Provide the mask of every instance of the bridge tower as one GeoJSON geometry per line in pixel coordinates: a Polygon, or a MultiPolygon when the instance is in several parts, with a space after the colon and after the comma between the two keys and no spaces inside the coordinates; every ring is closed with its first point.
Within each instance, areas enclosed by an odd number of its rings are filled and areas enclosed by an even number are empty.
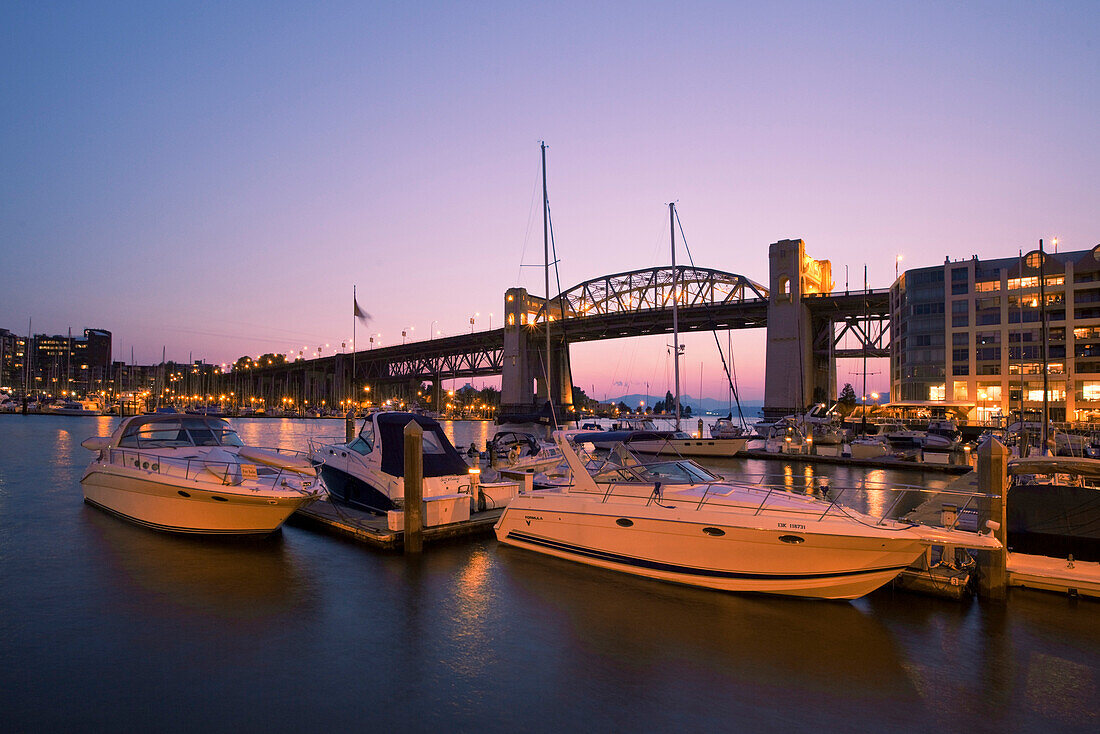
{"type": "Polygon", "coordinates": [[[832,320],[814,319],[803,298],[808,295],[829,293],[832,289],[831,263],[827,260],[816,260],[805,254],[805,243],[801,240],[781,240],[769,246],[770,291],[768,304],[764,412],[766,418],[776,418],[805,411],[813,402],[831,403],[836,397],[835,361],[830,354],[814,351],[814,344],[823,340],[832,328],[832,320]]]}
{"type": "MultiPolygon", "coordinates": [[[[537,316],[546,303],[545,299],[530,295],[525,288],[512,288],[505,292],[505,316],[502,373],[501,415],[534,414],[546,406],[548,393],[553,395],[555,412],[560,416],[572,410],[572,380],[567,341],[559,329],[551,329],[551,347],[550,390],[547,389],[544,366],[546,341],[545,336],[545,323],[537,316]]],[[[551,303],[550,316],[552,321],[560,321],[560,313],[551,303]]]]}

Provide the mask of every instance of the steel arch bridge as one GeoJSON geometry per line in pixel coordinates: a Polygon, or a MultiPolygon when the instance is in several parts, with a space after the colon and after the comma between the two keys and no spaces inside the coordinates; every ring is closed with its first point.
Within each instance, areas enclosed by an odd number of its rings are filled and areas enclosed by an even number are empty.
{"type": "Polygon", "coordinates": [[[586,281],[559,294],[539,308],[533,319],[537,323],[544,323],[548,308],[551,320],[584,318],[672,308],[674,286],[679,291],[678,304],[681,308],[717,305],[727,305],[767,300],[768,288],[741,275],[718,270],[688,266],[666,267],[643,269],[608,275],[586,281]]]}

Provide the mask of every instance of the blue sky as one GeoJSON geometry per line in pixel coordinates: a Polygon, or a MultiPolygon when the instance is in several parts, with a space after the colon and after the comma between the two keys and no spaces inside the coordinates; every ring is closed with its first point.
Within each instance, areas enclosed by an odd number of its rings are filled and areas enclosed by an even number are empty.
{"type": "MultiPolygon", "coordinates": [[[[697,263],[766,281],[768,243],[803,237],[812,256],[830,259],[840,286],[846,264],[856,285],[867,262],[872,286],[888,285],[898,252],[907,268],[942,263],[944,257],[1003,257],[1057,235],[1063,249],[1085,249],[1099,243],[1100,4],[1092,3],[386,3],[6,3],[3,8],[0,126],[0,327],[62,333],[92,325],[114,331],[116,356],[156,362],[164,345],[170,358],[230,361],[243,354],[337,343],[350,335],[352,285],[384,343],[394,343],[407,326],[415,337],[469,330],[469,314],[501,314],[504,289],[519,284],[541,294],[541,256],[537,187],[539,139],[549,142],[549,183],[563,287],[603,274],[667,263],[667,202],[675,199],[697,263]]],[[[574,346],[574,381],[599,396],[656,389],[667,371],[663,338],[574,346]]],[[[689,336],[685,372],[715,398],[726,394],[713,339],[689,336]]],[[[763,333],[745,331],[733,337],[745,393],[763,391],[763,333]]],[[[870,389],[886,387],[885,369],[870,389]]]]}

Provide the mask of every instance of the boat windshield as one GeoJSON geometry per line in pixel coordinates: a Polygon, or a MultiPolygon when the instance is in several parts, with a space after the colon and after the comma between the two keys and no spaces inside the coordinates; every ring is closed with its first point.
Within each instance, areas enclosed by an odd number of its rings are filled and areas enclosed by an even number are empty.
{"type": "Polygon", "coordinates": [[[141,423],[129,427],[119,441],[119,447],[144,449],[201,446],[240,446],[244,445],[236,432],[225,421],[191,417],[174,420],[141,423]]]}
{"type": "Polygon", "coordinates": [[[665,484],[692,484],[709,483],[721,481],[721,477],[710,472],[701,466],[690,460],[681,460],[607,467],[593,476],[597,482],[618,481],[653,483],[659,481],[665,484]]]}

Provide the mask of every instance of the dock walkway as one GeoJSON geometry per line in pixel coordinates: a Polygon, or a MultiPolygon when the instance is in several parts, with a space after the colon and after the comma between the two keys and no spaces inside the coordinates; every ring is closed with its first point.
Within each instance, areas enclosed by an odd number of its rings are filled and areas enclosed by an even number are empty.
{"type": "MultiPolygon", "coordinates": [[[[352,538],[376,548],[386,550],[401,549],[404,532],[389,529],[386,516],[381,516],[342,505],[336,505],[325,498],[300,509],[292,515],[291,521],[315,527],[352,538]]],[[[472,514],[468,521],[422,528],[422,536],[425,543],[435,542],[455,538],[490,534],[503,509],[494,509],[472,514]]]]}
{"type": "Polygon", "coordinates": [[[1067,559],[1008,552],[1007,566],[1008,585],[1100,598],[1100,562],[1075,561],[1071,566],[1067,559]]]}

